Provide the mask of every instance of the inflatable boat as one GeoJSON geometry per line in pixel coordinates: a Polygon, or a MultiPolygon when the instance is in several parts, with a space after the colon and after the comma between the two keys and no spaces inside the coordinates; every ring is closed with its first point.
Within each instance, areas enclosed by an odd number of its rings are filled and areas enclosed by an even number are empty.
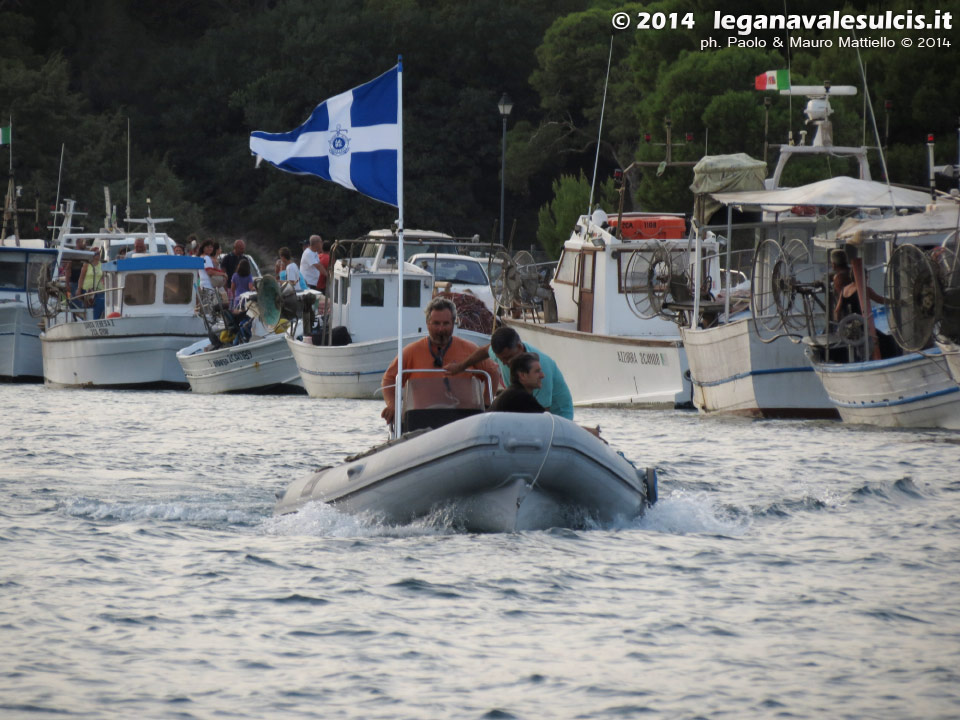
{"type": "MultiPolygon", "coordinates": [[[[656,500],[656,471],[637,468],[622,455],[576,423],[551,414],[489,413],[462,401],[463,393],[455,392],[449,378],[444,380],[445,394],[452,402],[435,402],[436,398],[404,404],[406,434],[332,467],[321,468],[311,476],[295,480],[283,492],[275,508],[275,514],[292,513],[314,500],[334,505],[339,511],[363,515],[387,524],[407,524],[440,511],[448,512],[454,526],[469,532],[505,532],[608,524],[634,519],[656,500]]],[[[424,382],[410,379],[404,389],[411,397],[410,387],[424,382]]]]}

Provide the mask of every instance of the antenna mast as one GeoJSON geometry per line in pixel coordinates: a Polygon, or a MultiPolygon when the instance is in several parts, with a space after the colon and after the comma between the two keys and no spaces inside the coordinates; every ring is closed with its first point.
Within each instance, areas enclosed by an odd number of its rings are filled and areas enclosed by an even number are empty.
{"type": "Polygon", "coordinates": [[[130,190],[130,147],[131,143],[130,130],[130,119],[128,116],[127,129],[127,190],[126,217],[131,218],[131,210],[130,199],[131,195],[130,190]]]}
{"type": "Polygon", "coordinates": [[[600,144],[607,91],[612,58],[613,40],[613,35],[611,34],[607,68],[601,110],[600,123],[598,131],[598,136],[594,170],[589,202],[587,212],[588,216],[592,211],[594,192],[598,167],[600,144]]]}

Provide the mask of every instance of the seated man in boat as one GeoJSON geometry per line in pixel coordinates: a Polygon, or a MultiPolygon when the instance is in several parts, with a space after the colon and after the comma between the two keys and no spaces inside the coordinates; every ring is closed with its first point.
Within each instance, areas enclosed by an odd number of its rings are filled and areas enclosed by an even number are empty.
{"type": "MultiPolygon", "coordinates": [[[[456,319],[456,306],[450,299],[442,297],[436,297],[428,303],[425,309],[428,336],[406,346],[403,351],[404,385],[410,377],[417,377],[417,373],[407,374],[407,370],[425,369],[434,370],[443,368],[445,363],[461,361],[469,357],[478,350],[477,346],[473,343],[453,335],[456,319]]],[[[398,361],[396,357],[383,375],[382,384],[386,406],[381,414],[388,424],[393,425],[395,410],[394,387],[397,379],[398,361]]],[[[488,373],[496,391],[499,385],[499,372],[497,367],[491,360],[487,359],[478,364],[478,368],[488,373]]],[[[428,372],[419,375],[429,377],[428,372]]],[[[484,397],[488,396],[485,388],[484,397]]]]}
{"type": "Polygon", "coordinates": [[[532,393],[535,399],[551,413],[572,420],[573,416],[573,405],[571,393],[557,364],[548,356],[531,345],[522,342],[516,330],[507,326],[499,327],[492,335],[490,344],[480,349],[464,361],[448,363],[445,367],[450,373],[458,373],[488,357],[496,361],[500,369],[503,385],[509,385],[511,376],[508,366],[515,357],[526,352],[533,353],[538,356],[544,378],[532,393]]]}

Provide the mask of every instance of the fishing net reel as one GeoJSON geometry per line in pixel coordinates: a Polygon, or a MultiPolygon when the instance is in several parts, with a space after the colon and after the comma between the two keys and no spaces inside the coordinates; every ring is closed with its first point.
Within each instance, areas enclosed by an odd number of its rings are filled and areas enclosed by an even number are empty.
{"type": "Polygon", "coordinates": [[[53,263],[46,262],[41,266],[36,279],[36,300],[31,292],[26,293],[28,311],[31,317],[51,319],[67,308],[69,299],[66,287],[62,281],[52,278],[53,263]]]}
{"type": "Polygon", "coordinates": [[[807,243],[795,238],[781,242],[775,239],[763,240],[755,251],[751,282],[751,313],[760,339],[766,343],[784,336],[799,338],[803,334],[814,335],[823,331],[826,326],[826,307],[816,294],[824,288],[817,278],[817,273],[807,243]]]}
{"type": "Polygon", "coordinates": [[[678,314],[672,303],[688,302],[693,296],[684,252],[672,251],[661,244],[652,253],[644,250],[633,251],[627,263],[623,281],[628,306],[634,314],[643,319],[661,317],[673,320],[678,314]]]}
{"type": "Polygon", "coordinates": [[[843,345],[849,347],[859,347],[863,345],[866,329],[865,321],[863,316],[857,313],[851,313],[843,318],[839,323],[836,330],[836,334],[838,342],[843,345]]]}
{"type": "Polygon", "coordinates": [[[931,256],[915,245],[905,244],[896,248],[888,262],[885,278],[885,295],[890,301],[887,307],[891,333],[899,345],[909,352],[916,352],[928,346],[943,316],[943,304],[942,281],[939,276],[938,269],[931,256]]]}
{"type": "Polygon", "coordinates": [[[500,265],[501,270],[491,283],[491,289],[497,305],[502,308],[509,309],[514,307],[531,308],[535,305],[539,297],[541,285],[539,271],[532,255],[526,251],[520,251],[511,257],[507,252],[499,251],[493,256],[493,263],[500,265]]]}
{"type": "Polygon", "coordinates": [[[953,234],[952,243],[946,243],[940,248],[934,251],[937,274],[941,290],[942,302],[942,310],[939,320],[939,324],[935,331],[939,340],[960,345],[960,256],[957,249],[957,235],[953,234]]]}

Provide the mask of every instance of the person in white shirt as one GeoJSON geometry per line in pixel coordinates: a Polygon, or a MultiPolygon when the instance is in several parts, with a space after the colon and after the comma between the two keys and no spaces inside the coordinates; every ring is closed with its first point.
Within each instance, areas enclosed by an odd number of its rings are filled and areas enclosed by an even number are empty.
{"type": "Polygon", "coordinates": [[[300,272],[308,286],[312,289],[318,289],[318,283],[321,273],[324,269],[321,264],[319,253],[322,247],[322,238],[318,235],[311,235],[309,241],[309,247],[304,249],[299,268],[300,272]]]}
{"type": "Polygon", "coordinates": [[[212,256],[214,245],[213,241],[208,239],[203,241],[199,246],[200,255],[204,262],[204,267],[198,271],[201,288],[206,288],[213,292],[213,286],[207,271],[209,269],[214,269],[215,267],[212,256]]]}
{"type": "Polygon", "coordinates": [[[297,264],[293,262],[291,253],[288,248],[284,247],[279,250],[279,255],[281,259],[281,265],[286,274],[285,280],[291,282],[295,289],[299,287],[300,281],[300,273],[297,264]]]}

